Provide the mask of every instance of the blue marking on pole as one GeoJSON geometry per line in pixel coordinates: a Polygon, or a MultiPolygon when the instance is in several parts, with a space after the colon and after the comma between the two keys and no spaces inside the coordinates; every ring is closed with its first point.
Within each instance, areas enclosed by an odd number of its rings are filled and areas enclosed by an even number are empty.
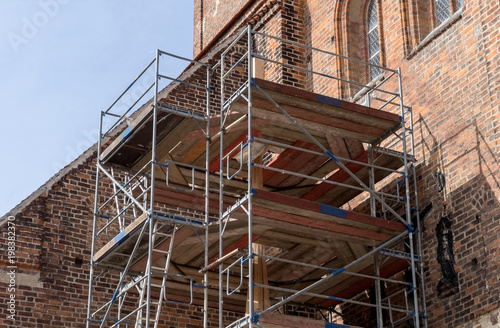
{"type": "Polygon", "coordinates": [[[341,107],[342,102],[338,99],[322,95],[318,94],[317,93],[316,100],[319,102],[329,104],[334,106],[341,107]]]}
{"type": "Polygon", "coordinates": [[[402,122],[403,121],[403,117],[402,116],[398,116],[399,121],[402,122]]]}
{"type": "Polygon", "coordinates": [[[124,230],[120,232],[114,239],[115,244],[121,243],[120,242],[125,236],[125,232],[124,230]]]}
{"type": "Polygon", "coordinates": [[[339,301],[343,301],[343,299],[341,298],[331,296],[327,298],[329,299],[339,301]]]}
{"type": "Polygon", "coordinates": [[[131,131],[131,127],[129,126],[122,132],[121,136],[120,136],[123,141],[126,141],[130,136],[131,131]]]}
{"type": "Polygon", "coordinates": [[[325,328],[346,328],[350,327],[350,326],[339,324],[327,322],[325,322],[325,328]]]}
{"type": "Polygon", "coordinates": [[[118,296],[118,291],[115,291],[115,292],[111,301],[111,304],[113,304],[118,296]]]}
{"type": "Polygon", "coordinates": [[[335,276],[345,271],[345,267],[342,268],[337,270],[330,275],[335,276]]]}
{"type": "Polygon", "coordinates": [[[327,151],[326,154],[335,161],[335,162],[340,163],[339,161],[331,152],[327,151]]]}
{"type": "Polygon", "coordinates": [[[253,188],[252,187],[251,192],[254,196],[256,194],[256,190],[257,189],[253,188]]]}
{"type": "Polygon", "coordinates": [[[409,224],[406,226],[406,230],[410,233],[413,232],[413,228],[411,224],[409,224]]]}
{"type": "Polygon", "coordinates": [[[249,258],[246,258],[246,259],[242,261],[242,265],[243,264],[249,260],[249,258]]]}
{"type": "Polygon", "coordinates": [[[346,210],[340,209],[332,206],[321,204],[320,205],[320,211],[321,213],[330,215],[342,218],[346,218],[346,210]]]}

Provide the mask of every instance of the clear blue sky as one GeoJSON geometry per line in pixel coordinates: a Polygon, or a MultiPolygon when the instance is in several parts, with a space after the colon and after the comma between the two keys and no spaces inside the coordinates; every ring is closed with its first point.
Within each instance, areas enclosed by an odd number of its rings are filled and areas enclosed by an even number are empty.
{"type": "Polygon", "coordinates": [[[1,182],[0,193],[0,216],[7,212],[37,189],[60,169],[78,156],[95,141],[100,111],[106,109],[154,57],[157,48],[192,58],[193,0],[67,0],[2,0],[0,6],[0,104],[1,116],[0,141],[1,148],[0,167],[1,182]]]}

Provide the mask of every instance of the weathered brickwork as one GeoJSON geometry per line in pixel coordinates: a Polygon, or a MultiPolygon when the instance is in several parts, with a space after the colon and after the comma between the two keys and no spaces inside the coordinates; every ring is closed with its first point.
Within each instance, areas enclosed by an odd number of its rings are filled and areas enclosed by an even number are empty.
{"type": "MultiPolygon", "coordinates": [[[[95,154],[69,172],[56,183],[44,194],[38,197],[15,216],[16,232],[16,276],[17,284],[15,294],[16,304],[15,321],[7,319],[9,314],[7,306],[2,306],[0,313],[0,325],[7,327],[77,327],[81,328],[86,326],[92,223],[92,216],[96,168],[94,164],[95,154]]],[[[202,307],[167,304],[162,312],[160,327],[181,327],[188,328],[201,327],[203,320],[202,307]]],[[[96,304],[104,304],[113,293],[119,278],[116,273],[107,273],[98,281],[93,300],[96,304]]],[[[8,282],[1,281],[0,286],[0,299],[9,300],[8,282]]],[[[218,312],[210,310],[209,315],[210,327],[218,327],[218,312]]],[[[9,267],[6,252],[1,252],[2,276],[8,274],[2,269],[9,267]]],[[[224,317],[229,323],[237,319],[236,313],[224,312],[224,317]]],[[[2,228],[2,245],[7,245],[6,224],[2,228]]],[[[177,210],[177,214],[196,216],[195,212],[188,210],[183,211],[177,210]]],[[[129,303],[130,309],[135,304],[129,303]]]]}
{"type": "MultiPolygon", "coordinates": [[[[18,285],[16,292],[16,323],[7,319],[6,307],[2,307],[0,323],[10,327],[54,327],[62,324],[68,327],[84,327],[86,315],[85,305],[87,296],[89,249],[90,225],[92,214],[93,181],[95,174],[95,168],[89,161],[72,170],[49,190],[31,203],[15,216],[16,232],[16,260],[18,285]]],[[[5,252],[2,252],[2,268],[7,268],[5,252]]],[[[2,293],[7,290],[2,283],[2,293]]],[[[2,226],[2,234],[6,227],[2,226]]],[[[2,246],[6,244],[2,239],[2,246]]]]}
{"type": "MultiPolygon", "coordinates": [[[[454,0],[449,21],[439,26],[434,18],[435,8],[426,1],[408,1],[380,0],[378,4],[379,32],[381,47],[381,64],[392,68],[401,67],[403,74],[403,91],[406,105],[412,106],[415,126],[418,183],[421,207],[433,203],[433,210],[423,225],[424,256],[427,264],[426,274],[429,323],[431,327],[454,327],[479,320],[481,316],[499,308],[498,258],[500,243],[498,234],[500,215],[499,157],[500,102],[497,89],[500,72],[498,68],[500,4],[493,2],[465,1],[461,10],[454,0]],[[457,288],[443,284],[443,263],[439,263],[438,249],[442,249],[438,225],[442,217],[448,217],[451,224],[446,231],[447,240],[452,243],[453,264],[458,280],[457,288]],[[446,179],[442,192],[438,189],[437,171],[446,179]]],[[[367,0],[340,1],[282,1],[282,7],[304,18],[304,26],[298,26],[294,36],[282,32],[276,20],[290,20],[290,26],[295,26],[293,20],[281,11],[261,29],[267,33],[296,40],[296,36],[303,36],[301,43],[367,61],[366,24],[367,0]],[[294,10],[288,9],[290,5],[296,6],[294,10]]],[[[331,72],[364,83],[368,82],[366,68],[341,60],[328,62],[327,56],[313,53],[306,56],[306,65],[327,74],[331,72]]],[[[338,84],[325,82],[325,78],[307,76],[306,89],[347,99],[359,90],[338,84]]]]}
{"type": "Polygon", "coordinates": [[[213,42],[218,43],[226,37],[234,32],[237,28],[245,25],[250,20],[263,14],[261,10],[278,2],[277,0],[237,0],[229,2],[218,0],[194,0],[194,32],[193,49],[195,58],[213,42]]]}

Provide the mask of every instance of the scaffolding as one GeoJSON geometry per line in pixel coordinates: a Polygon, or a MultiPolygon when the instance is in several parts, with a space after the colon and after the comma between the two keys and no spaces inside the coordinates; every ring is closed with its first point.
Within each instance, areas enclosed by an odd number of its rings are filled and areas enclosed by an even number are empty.
{"type": "Polygon", "coordinates": [[[339,304],[374,309],[378,326],[396,326],[409,320],[416,327],[427,327],[420,223],[415,168],[412,109],[404,105],[400,70],[385,68],[256,31],[248,27],[227,40],[202,61],[194,61],[157,50],[156,57],[109,109],[101,113],[98,151],[87,327],[158,327],[163,307],[169,303],[203,306],[203,327],[208,327],[208,309],[218,309],[219,327],[300,327],[302,323],[285,314],[288,304],[299,304],[333,313],[339,304]],[[161,57],[185,61],[190,65],[178,78],[161,72],[161,57]],[[153,69],[152,83],[147,83],[125,110],[114,111],[125,95],[153,69]],[[382,74],[369,84],[361,82],[373,66],[382,74]],[[367,201],[370,214],[363,214],[352,209],[350,205],[367,201]],[[229,323],[224,316],[226,309],[243,314],[238,320],[229,323]],[[368,301],[359,294],[373,286],[375,298],[368,301]],[[269,51],[270,46],[298,53],[297,57],[284,58],[285,51],[269,51]],[[135,106],[152,92],[153,98],[132,115],[135,106]],[[103,121],[112,116],[114,121],[104,132],[103,121]],[[328,95],[313,92],[331,86],[328,95]],[[109,294],[109,300],[98,304],[102,294],[109,294]],[[392,277],[405,270],[405,280],[392,277]],[[312,58],[309,64],[300,61],[301,57],[312,58]],[[162,90],[161,81],[172,81],[162,90]],[[318,60],[320,68],[314,67],[313,60],[318,60]]]}

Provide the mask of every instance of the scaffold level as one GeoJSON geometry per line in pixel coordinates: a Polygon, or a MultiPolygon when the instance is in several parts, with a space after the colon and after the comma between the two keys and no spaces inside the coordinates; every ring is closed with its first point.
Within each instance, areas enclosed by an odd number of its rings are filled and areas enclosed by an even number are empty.
{"type": "MultiPolygon", "coordinates": [[[[208,312],[211,307],[219,312],[219,327],[301,327],[306,326],[344,327],[340,323],[291,318],[276,312],[292,301],[311,308],[333,309],[340,304],[352,304],[364,309],[376,308],[379,327],[411,320],[417,327],[426,325],[417,194],[414,182],[412,118],[410,109],[403,105],[400,71],[380,67],[388,75],[377,84],[366,85],[265,56],[265,39],[324,55],[337,65],[348,58],[248,29],[228,39],[203,60],[198,62],[159,51],[156,58],[134,82],[146,77],[148,70],[155,69],[153,81],[127,111],[114,113],[113,106],[101,114],[93,235],[91,280],[89,285],[88,326],[113,327],[123,323],[144,327],[158,327],[163,306],[173,303],[204,306],[204,327],[208,327],[208,312]],[[289,71],[301,71],[314,82],[331,83],[341,95],[353,84],[352,94],[363,87],[367,90],[364,105],[348,101],[344,98],[277,81],[289,71]],[[161,57],[185,61],[190,67],[177,78],[161,71],[161,57]],[[109,303],[95,304],[92,296],[101,279],[109,286],[109,303]],[[357,296],[374,285],[376,298],[369,302],[357,296]],[[227,322],[223,314],[225,310],[241,313],[241,320],[227,322]],[[132,115],[132,108],[152,91],[153,98],[132,115]],[[367,214],[352,206],[355,197],[358,204],[369,202],[367,214]],[[103,128],[103,120],[111,116],[116,119],[106,133],[103,128]],[[383,285],[398,286],[391,295],[383,295],[383,285]],[[407,269],[409,279],[396,279],[394,275],[407,269]],[[371,92],[377,92],[378,105],[369,101],[371,92]],[[173,81],[160,91],[160,80],[173,81]],[[116,136],[106,139],[116,129],[116,136]]],[[[356,64],[369,68],[370,64],[354,60],[356,64]]]]}

